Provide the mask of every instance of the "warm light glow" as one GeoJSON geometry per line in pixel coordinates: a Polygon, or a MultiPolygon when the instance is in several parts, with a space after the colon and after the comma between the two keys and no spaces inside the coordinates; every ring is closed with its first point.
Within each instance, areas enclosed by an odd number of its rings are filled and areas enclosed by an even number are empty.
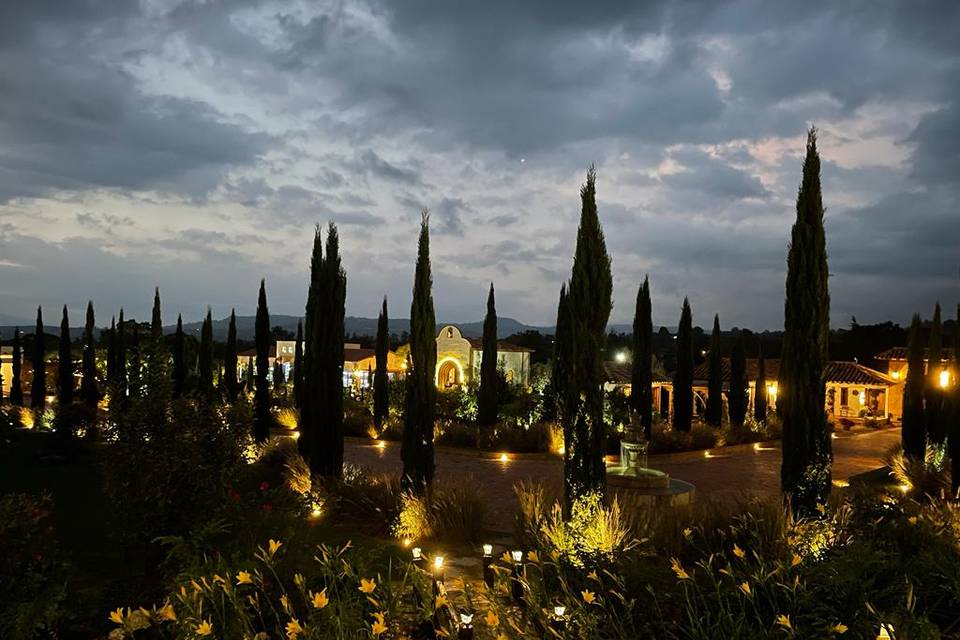
{"type": "Polygon", "coordinates": [[[522,563],[523,557],[523,550],[515,550],[511,552],[512,560],[517,564],[522,563]]]}
{"type": "Polygon", "coordinates": [[[384,450],[386,447],[386,442],[381,440],[376,443],[376,447],[381,450],[384,450]]]}
{"type": "Polygon", "coordinates": [[[409,547],[412,543],[412,540],[409,538],[404,538],[402,541],[402,545],[405,547],[409,547]]]}
{"type": "Polygon", "coordinates": [[[558,605],[554,607],[554,613],[555,617],[559,618],[563,618],[565,615],[566,607],[562,605],[558,605]]]}
{"type": "Polygon", "coordinates": [[[416,561],[421,559],[422,555],[422,551],[420,547],[414,547],[412,550],[412,558],[416,561]]]}
{"type": "Polygon", "coordinates": [[[877,640],[892,640],[892,636],[891,633],[893,629],[892,625],[885,624],[881,624],[877,640]]]}
{"type": "Polygon", "coordinates": [[[710,450],[705,450],[704,453],[704,458],[709,458],[713,457],[713,455],[710,450]]]}
{"type": "Polygon", "coordinates": [[[832,432],[831,435],[831,439],[837,439],[838,436],[837,436],[836,432],[832,432]]]}
{"type": "Polygon", "coordinates": [[[509,457],[507,453],[501,453],[498,458],[500,462],[507,462],[509,461],[509,457]]]}
{"type": "Polygon", "coordinates": [[[890,375],[892,379],[897,380],[899,380],[900,376],[900,372],[901,371],[897,370],[896,371],[892,371],[890,375]]]}
{"type": "Polygon", "coordinates": [[[866,404],[866,390],[863,390],[859,395],[859,402],[862,407],[866,404]]]}
{"type": "Polygon", "coordinates": [[[625,352],[621,351],[615,354],[615,361],[618,363],[622,363],[626,362],[627,357],[625,352]]]}
{"type": "Polygon", "coordinates": [[[902,484],[898,486],[898,488],[903,494],[907,494],[910,491],[911,487],[909,484],[902,484]]]}
{"type": "Polygon", "coordinates": [[[493,549],[493,545],[491,544],[485,544],[482,546],[483,552],[484,556],[492,556],[493,549]]]}
{"type": "Polygon", "coordinates": [[[311,517],[317,519],[315,518],[319,518],[322,514],[322,509],[318,507],[314,507],[311,511],[311,517]]]}
{"type": "Polygon", "coordinates": [[[297,440],[300,436],[300,432],[298,431],[294,431],[289,434],[289,437],[295,440],[297,440]]]}
{"type": "Polygon", "coordinates": [[[444,563],[444,558],[442,555],[438,555],[434,557],[434,565],[435,569],[439,569],[438,570],[442,568],[444,563]]]}
{"type": "Polygon", "coordinates": [[[841,479],[833,479],[832,482],[833,486],[839,488],[845,488],[850,486],[849,481],[841,479]]]}
{"type": "Polygon", "coordinates": [[[942,388],[947,388],[950,383],[950,375],[948,369],[942,369],[939,374],[939,386],[942,388]]]}

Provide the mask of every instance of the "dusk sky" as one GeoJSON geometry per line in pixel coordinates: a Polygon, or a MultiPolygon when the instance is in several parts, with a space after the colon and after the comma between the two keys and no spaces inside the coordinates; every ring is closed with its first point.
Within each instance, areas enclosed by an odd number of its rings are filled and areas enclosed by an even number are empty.
{"type": "Polygon", "coordinates": [[[615,285],[612,323],[630,322],[638,283],[650,273],[655,324],[676,325],[683,296],[689,296],[696,324],[707,326],[717,311],[724,327],[782,328],[786,252],[808,125],[819,127],[833,325],[908,319],[915,310],[928,316],[938,298],[951,316],[960,294],[960,2],[505,2],[400,1],[302,2],[132,0],[4,0],[0,6],[0,318],[31,319],[41,303],[52,325],[66,302],[79,326],[85,301],[93,299],[101,326],[122,304],[132,316],[147,318],[154,285],[160,285],[166,322],[199,319],[209,303],[216,317],[254,312],[259,279],[265,276],[272,313],[302,314],[313,226],[333,219],[339,226],[348,284],[347,314],[374,317],[385,294],[393,317],[408,317],[420,208],[431,210],[434,295],[439,320],[481,320],[489,282],[495,282],[499,314],[533,324],[553,324],[559,287],[570,274],[579,210],[578,189],[591,162],[598,167],[598,205],[612,259],[615,285]]]}

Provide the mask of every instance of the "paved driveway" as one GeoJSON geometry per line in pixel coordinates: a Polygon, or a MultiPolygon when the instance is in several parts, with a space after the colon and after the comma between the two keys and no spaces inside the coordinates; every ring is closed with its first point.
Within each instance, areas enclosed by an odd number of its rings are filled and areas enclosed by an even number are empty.
{"type": "MultiPolygon", "coordinates": [[[[724,499],[751,496],[774,496],[779,493],[780,447],[777,443],[771,445],[739,447],[713,450],[709,457],[696,453],[650,457],[648,464],[676,478],[693,483],[698,494],[724,499]]],[[[435,457],[437,478],[441,481],[470,482],[477,484],[486,500],[491,528],[498,531],[511,531],[515,507],[513,485],[521,481],[542,482],[549,490],[558,493],[562,485],[562,463],[559,459],[525,458],[503,462],[452,449],[437,449],[435,457]]],[[[840,433],[833,442],[834,458],[833,479],[846,479],[853,475],[879,467],[884,453],[900,440],[900,429],[886,429],[879,431],[851,435],[840,433]]],[[[400,443],[388,442],[382,449],[366,441],[348,439],[345,453],[347,462],[364,466],[376,472],[398,474],[402,467],[399,456],[400,443]]]]}

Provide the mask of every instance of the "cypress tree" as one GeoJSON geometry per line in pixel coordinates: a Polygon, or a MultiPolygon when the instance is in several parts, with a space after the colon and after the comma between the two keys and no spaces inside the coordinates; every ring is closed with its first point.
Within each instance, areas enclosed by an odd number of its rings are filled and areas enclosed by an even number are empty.
{"type": "Polygon", "coordinates": [[[269,316],[265,288],[265,281],[261,280],[255,324],[256,370],[254,404],[254,438],[259,443],[263,443],[269,438],[271,425],[270,394],[267,376],[269,364],[270,331],[269,316]]]}
{"type": "Polygon", "coordinates": [[[816,129],[810,128],[808,135],[802,182],[797,197],[797,217],[791,233],[786,279],[785,323],[780,374],[779,406],[783,424],[781,484],[798,515],[815,515],[817,506],[825,503],[831,487],[832,448],[825,411],[825,374],[829,333],[829,304],[828,271],[820,178],[820,161],[816,146],[816,129]]]}
{"type": "Polygon", "coordinates": [[[81,393],[85,404],[92,409],[95,409],[100,397],[96,377],[96,347],[94,335],[95,323],[95,316],[92,301],[89,301],[86,313],[86,320],[84,334],[84,347],[82,364],[83,374],[81,393]]]}
{"type": "Polygon", "coordinates": [[[255,386],[255,379],[254,368],[255,370],[253,356],[248,356],[247,361],[247,365],[245,373],[245,390],[248,394],[252,392],[255,386]]]}
{"type": "Polygon", "coordinates": [[[225,348],[224,363],[224,386],[228,402],[234,402],[239,394],[238,367],[238,352],[235,309],[232,309],[231,312],[225,348]]]}
{"type": "Polygon", "coordinates": [[[46,406],[46,370],[44,334],[42,315],[42,308],[38,306],[32,358],[33,377],[31,387],[31,409],[43,411],[46,406]]]}
{"type": "Polygon", "coordinates": [[[431,487],[435,468],[433,438],[436,404],[435,374],[437,357],[436,346],[436,325],[432,291],[432,280],[429,247],[429,215],[425,210],[422,215],[415,272],[410,320],[410,365],[407,376],[406,410],[401,449],[403,468],[402,482],[404,489],[422,494],[431,487]]]}
{"type": "Polygon", "coordinates": [[[941,309],[938,301],[935,306],[933,318],[931,323],[927,356],[927,382],[925,392],[925,413],[928,437],[933,443],[942,444],[946,436],[946,426],[942,409],[944,394],[939,382],[939,375],[942,368],[942,332],[941,309]]]}
{"type": "Polygon", "coordinates": [[[326,257],[323,250],[319,225],[315,231],[314,249],[311,264],[311,278],[306,310],[306,342],[304,360],[303,407],[301,411],[302,441],[305,434],[308,438],[301,450],[305,449],[312,471],[324,476],[341,477],[343,467],[343,355],[346,279],[339,252],[339,238],[335,224],[329,223],[326,241],[326,257]]]}
{"type": "Polygon", "coordinates": [[[908,344],[908,366],[903,395],[903,409],[901,439],[903,451],[916,460],[924,461],[927,440],[924,401],[926,378],[924,367],[924,349],[921,339],[921,321],[918,314],[914,314],[910,330],[908,344]]]}
{"type": "Polygon", "coordinates": [[[197,364],[198,374],[198,397],[205,401],[213,400],[214,390],[213,369],[214,365],[212,323],[212,311],[208,306],[208,311],[202,324],[197,364]]]}
{"type": "Polygon", "coordinates": [[[117,328],[116,357],[115,366],[117,395],[119,396],[122,408],[126,408],[128,400],[127,354],[124,315],[122,307],[119,313],[117,328]]]}
{"type": "MultiPolygon", "coordinates": [[[[722,366],[720,350],[720,339],[721,335],[718,315],[715,315],[710,349],[708,381],[708,394],[704,417],[705,422],[714,427],[721,427],[723,410],[722,387],[722,366]]],[[[734,409],[730,407],[731,414],[734,409]]]]}
{"type": "Polygon", "coordinates": [[[566,283],[561,285],[559,297],[555,332],[552,375],[552,383],[557,405],[557,416],[563,431],[563,445],[564,465],[565,469],[573,465],[571,449],[566,445],[574,439],[573,421],[570,417],[574,415],[569,391],[571,370],[573,366],[576,346],[571,335],[572,326],[566,283]]]}
{"type": "Polygon", "coordinates": [[[767,397],[765,366],[764,354],[761,346],[757,362],[757,376],[755,384],[754,401],[754,419],[759,423],[765,423],[767,416],[767,397]]]}
{"type": "Polygon", "coordinates": [[[633,354],[630,403],[633,410],[639,418],[645,440],[649,441],[651,437],[652,419],[652,338],[653,334],[652,319],[652,312],[648,277],[645,277],[643,284],[638,290],[633,327],[633,354]]]}
{"type": "Polygon", "coordinates": [[[68,313],[66,305],[63,306],[58,355],[58,384],[57,388],[58,406],[60,410],[64,409],[72,403],[74,393],[73,364],[68,313]]]}
{"type": "Polygon", "coordinates": [[[12,376],[10,396],[10,402],[15,406],[23,406],[23,397],[21,375],[22,377],[22,352],[21,337],[19,327],[16,327],[14,332],[13,349],[12,376]]]}
{"type": "Polygon", "coordinates": [[[731,425],[738,427],[742,426],[745,421],[748,403],[748,384],[746,374],[746,362],[743,332],[741,329],[737,334],[732,351],[731,360],[728,402],[730,421],[731,425]]]}
{"type": "Polygon", "coordinates": [[[381,432],[384,424],[389,416],[389,378],[387,369],[388,365],[389,335],[387,300],[384,296],[381,310],[378,319],[375,354],[376,368],[374,376],[374,422],[377,433],[381,432]]]}
{"type": "Polygon", "coordinates": [[[166,422],[166,408],[172,395],[169,364],[170,357],[163,340],[161,305],[158,286],[155,291],[150,330],[150,335],[142,350],[146,357],[145,379],[146,383],[145,393],[154,400],[148,410],[153,413],[152,419],[153,426],[157,428],[166,422]]]}
{"type": "Polygon", "coordinates": [[[129,368],[127,376],[127,383],[130,397],[140,397],[142,390],[142,346],[139,332],[140,328],[139,323],[133,320],[132,327],[132,331],[130,339],[130,357],[129,368]]]}
{"type": "Polygon", "coordinates": [[[581,190],[581,215],[571,277],[566,297],[568,331],[566,339],[572,339],[573,347],[564,347],[571,366],[566,369],[567,378],[563,383],[566,400],[563,420],[567,421],[570,438],[565,440],[565,504],[568,511],[576,499],[589,493],[604,494],[606,489],[604,402],[603,395],[604,374],[603,358],[606,342],[606,327],[612,307],[612,284],[611,263],[596,205],[596,170],[591,166],[581,190]]]}
{"type": "Polygon", "coordinates": [[[182,316],[178,314],[176,329],[174,336],[174,340],[172,360],[173,398],[182,398],[186,391],[186,385],[187,373],[185,347],[185,336],[183,331],[182,316]]]}
{"type": "Polygon", "coordinates": [[[495,297],[493,284],[491,283],[488,296],[486,317],[483,324],[482,355],[480,370],[480,384],[478,396],[478,425],[487,427],[494,425],[498,421],[497,392],[497,319],[495,305],[495,297]]]}
{"type": "Polygon", "coordinates": [[[106,363],[107,367],[106,378],[107,385],[112,385],[116,379],[116,319],[115,316],[111,318],[111,326],[107,342],[107,354],[106,363]]]}
{"type": "Polygon", "coordinates": [[[286,383],[285,374],[282,364],[279,359],[275,359],[272,375],[273,381],[272,379],[274,393],[279,395],[286,383]]]}
{"type": "Polygon", "coordinates": [[[692,383],[693,379],[693,362],[692,313],[687,297],[683,303],[676,342],[677,346],[677,366],[673,378],[673,395],[672,426],[675,431],[686,432],[690,430],[692,425],[693,399],[692,383]]]}
{"type": "Polygon", "coordinates": [[[303,398],[303,325],[301,321],[298,321],[293,370],[293,382],[294,404],[299,411],[302,408],[303,398]]]}
{"type": "Polygon", "coordinates": [[[152,311],[151,326],[151,340],[158,341],[162,339],[162,329],[161,306],[159,292],[159,288],[155,286],[155,294],[152,311]]]}

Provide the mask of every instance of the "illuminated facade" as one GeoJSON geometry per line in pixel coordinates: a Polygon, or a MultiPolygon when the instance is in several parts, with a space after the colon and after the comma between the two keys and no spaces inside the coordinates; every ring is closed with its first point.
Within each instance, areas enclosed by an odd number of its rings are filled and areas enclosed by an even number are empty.
{"type": "MultiPolygon", "coordinates": [[[[465,338],[459,328],[454,325],[446,325],[440,331],[436,339],[437,347],[437,365],[435,373],[435,381],[439,389],[450,389],[479,378],[481,361],[483,356],[482,340],[465,338]]],[[[525,386],[529,385],[530,373],[530,356],[533,350],[498,340],[497,347],[498,368],[503,370],[508,382],[525,386]]]]}

